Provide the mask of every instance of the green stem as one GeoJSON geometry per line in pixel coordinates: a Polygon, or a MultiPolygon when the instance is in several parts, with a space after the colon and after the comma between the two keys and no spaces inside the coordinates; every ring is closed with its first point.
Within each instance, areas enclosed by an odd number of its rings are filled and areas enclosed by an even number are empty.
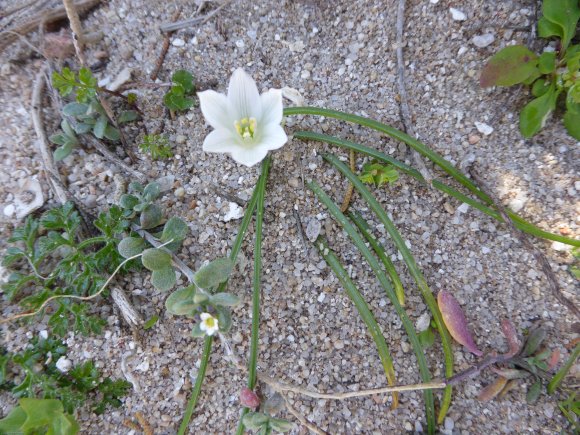
{"type": "MultiPolygon", "coordinates": [[[[405,243],[397,229],[383,208],[366,187],[353,172],[334,155],[327,155],[323,157],[339,170],[354,186],[377,216],[386,229],[403,258],[411,274],[420,290],[425,301],[428,306],[435,321],[441,337],[445,360],[445,371],[448,378],[453,375],[453,354],[451,346],[451,339],[444,322],[436,301],[426,281],[418,267],[409,249],[405,243]]],[[[451,398],[451,387],[449,386],[445,389],[444,398],[438,420],[442,421],[449,407],[451,398]]]]}
{"type": "MultiPolygon", "coordinates": [[[[248,380],[247,385],[252,391],[255,387],[257,378],[257,364],[259,337],[260,309],[260,289],[262,261],[262,237],[264,204],[266,183],[272,158],[268,157],[262,161],[262,171],[255,190],[257,193],[254,256],[253,290],[252,297],[252,324],[251,331],[250,352],[248,364],[248,380]]],[[[237,431],[240,434],[244,432],[243,417],[247,411],[247,409],[243,411],[237,431]]]]}
{"type": "Polygon", "coordinates": [[[200,394],[211,352],[213,337],[211,336],[206,336],[205,338],[200,367],[197,374],[195,384],[190,398],[188,402],[186,410],[178,431],[178,435],[183,435],[186,431],[192,416],[200,394]]]}
{"type": "MultiPolygon", "coordinates": [[[[258,190],[256,187],[248,204],[237,235],[232,246],[230,257],[233,263],[235,263],[254,212],[258,197],[258,190]]],[[[181,423],[179,435],[184,433],[189,423],[199,395],[204,378],[205,372],[205,366],[202,373],[201,367],[200,367],[193,392],[187,406],[187,410],[181,423]]],[[[202,356],[202,368],[204,361],[208,362],[211,352],[211,345],[213,340],[213,336],[206,336],[202,356]]],[[[224,292],[227,285],[227,281],[218,286],[217,292],[224,292]]]]}
{"type": "Polygon", "coordinates": [[[396,295],[401,305],[405,307],[405,297],[403,285],[392,262],[386,253],[384,249],[378,242],[374,236],[370,232],[369,224],[363,219],[361,215],[355,212],[349,211],[347,215],[356,225],[359,230],[369,243],[384,266],[392,281],[396,295]]]}
{"type": "MultiPolygon", "coordinates": [[[[294,137],[303,140],[310,140],[328,143],[334,145],[364,154],[383,162],[391,164],[405,173],[413,177],[422,182],[426,182],[424,178],[416,169],[385,154],[372,148],[350,141],[314,132],[299,131],[294,133],[294,137]]],[[[508,215],[512,220],[515,227],[534,236],[574,246],[580,246],[580,240],[576,240],[559,235],[547,232],[530,223],[511,211],[507,210],[508,215]]],[[[436,179],[432,180],[433,187],[453,197],[490,216],[500,222],[505,222],[500,214],[495,210],[480,202],[469,197],[436,179]]]]}
{"type": "MultiPolygon", "coordinates": [[[[389,349],[382,332],[369,307],[357,287],[352,281],[336,255],[328,246],[326,239],[320,235],[314,243],[318,250],[339,280],[347,295],[354,304],[376,345],[383,368],[389,385],[395,385],[395,374],[393,362],[389,349]]],[[[398,406],[398,393],[393,394],[393,409],[398,406]]]]}
{"type": "MultiPolygon", "coordinates": [[[[379,263],[355,228],[337,206],[321,188],[319,185],[312,181],[308,183],[308,186],[328,209],[330,213],[339,223],[347,233],[359,251],[367,261],[380,282],[401,320],[409,338],[412,347],[416,355],[422,380],[429,383],[431,377],[423,351],[413,325],[406,313],[399,302],[389,279],[382,269],[379,263]]],[[[435,420],[434,403],[432,391],[425,390],[424,394],[427,424],[429,433],[434,433],[435,429],[435,420]]]]}

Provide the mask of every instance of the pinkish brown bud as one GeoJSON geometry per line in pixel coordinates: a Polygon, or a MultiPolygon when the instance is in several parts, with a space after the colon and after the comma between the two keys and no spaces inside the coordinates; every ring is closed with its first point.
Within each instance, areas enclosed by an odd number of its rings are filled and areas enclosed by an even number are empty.
{"type": "Polygon", "coordinates": [[[243,387],[240,394],[240,399],[241,405],[248,408],[255,409],[260,406],[260,400],[256,393],[248,388],[247,387],[243,387]]]}
{"type": "Polygon", "coordinates": [[[453,295],[445,291],[440,291],[438,295],[438,305],[442,315],[444,322],[452,337],[458,342],[467,348],[469,351],[478,356],[482,356],[482,352],[477,347],[468,328],[467,320],[460,305],[453,295]]]}

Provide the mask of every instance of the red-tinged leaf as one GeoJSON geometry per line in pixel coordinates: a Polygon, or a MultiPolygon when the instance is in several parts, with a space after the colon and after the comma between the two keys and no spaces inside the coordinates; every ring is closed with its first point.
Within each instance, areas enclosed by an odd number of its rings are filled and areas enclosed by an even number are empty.
{"type": "Polygon", "coordinates": [[[489,401],[496,397],[503,390],[506,385],[508,381],[507,379],[502,377],[498,377],[494,382],[490,384],[481,391],[477,398],[479,400],[485,402],[489,401]]]}
{"type": "Polygon", "coordinates": [[[555,368],[559,361],[560,357],[560,352],[558,348],[557,350],[553,351],[548,362],[548,371],[551,371],[555,368]]]}
{"type": "Polygon", "coordinates": [[[519,385],[519,381],[514,379],[507,382],[506,386],[503,388],[497,397],[499,399],[501,399],[507,395],[510,391],[514,389],[519,385]]]}
{"type": "Polygon", "coordinates": [[[467,320],[457,300],[449,293],[445,291],[441,291],[438,295],[438,305],[443,317],[444,322],[453,338],[468,349],[469,351],[478,356],[482,356],[483,354],[477,347],[468,328],[467,320]]]}
{"type": "Polygon", "coordinates": [[[509,351],[507,355],[511,357],[515,356],[519,352],[521,348],[521,344],[518,338],[516,329],[512,323],[507,319],[503,319],[501,325],[502,331],[508,343],[509,347],[509,351]]]}
{"type": "Polygon", "coordinates": [[[501,86],[511,86],[523,82],[534,73],[537,68],[538,60],[538,56],[524,46],[518,45],[514,46],[508,46],[501,50],[490,59],[482,71],[480,78],[480,87],[501,86]]]}
{"type": "Polygon", "coordinates": [[[529,377],[530,373],[523,370],[500,368],[491,367],[492,371],[497,374],[509,380],[519,379],[529,377]]]}
{"type": "Polygon", "coordinates": [[[245,386],[241,391],[240,396],[240,402],[242,406],[249,408],[254,409],[258,408],[260,404],[260,400],[256,393],[245,386]]]}

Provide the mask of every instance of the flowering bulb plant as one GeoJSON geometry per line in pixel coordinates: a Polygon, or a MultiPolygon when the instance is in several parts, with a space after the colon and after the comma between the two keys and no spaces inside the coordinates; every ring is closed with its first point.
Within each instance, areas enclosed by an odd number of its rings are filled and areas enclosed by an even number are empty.
{"type": "Polygon", "coordinates": [[[207,152],[222,153],[229,153],[236,162],[249,167],[263,160],[269,151],[282,147],[289,140],[281,124],[283,113],[282,94],[280,89],[272,89],[260,95],[255,82],[243,69],[237,68],[230,79],[227,96],[211,90],[198,93],[201,110],[206,120],[215,129],[204,139],[203,150],[207,152]]]}

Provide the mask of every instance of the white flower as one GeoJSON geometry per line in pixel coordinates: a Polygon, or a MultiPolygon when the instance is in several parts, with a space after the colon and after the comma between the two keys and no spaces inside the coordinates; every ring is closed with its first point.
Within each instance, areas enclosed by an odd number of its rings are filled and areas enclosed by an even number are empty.
{"type": "Polygon", "coordinates": [[[269,150],[274,150],[283,146],[288,140],[287,136],[280,124],[283,116],[282,94],[279,89],[272,89],[260,95],[253,79],[243,69],[237,68],[230,79],[227,96],[211,90],[198,93],[201,110],[206,120],[215,129],[204,139],[203,150],[207,152],[230,153],[233,159],[237,162],[247,166],[252,166],[264,159],[269,150]]]}
{"type": "Polygon", "coordinates": [[[218,323],[218,319],[214,317],[208,313],[202,313],[200,316],[201,320],[200,329],[205,332],[208,336],[212,336],[216,332],[217,332],[219,328],[218,323]]]}

